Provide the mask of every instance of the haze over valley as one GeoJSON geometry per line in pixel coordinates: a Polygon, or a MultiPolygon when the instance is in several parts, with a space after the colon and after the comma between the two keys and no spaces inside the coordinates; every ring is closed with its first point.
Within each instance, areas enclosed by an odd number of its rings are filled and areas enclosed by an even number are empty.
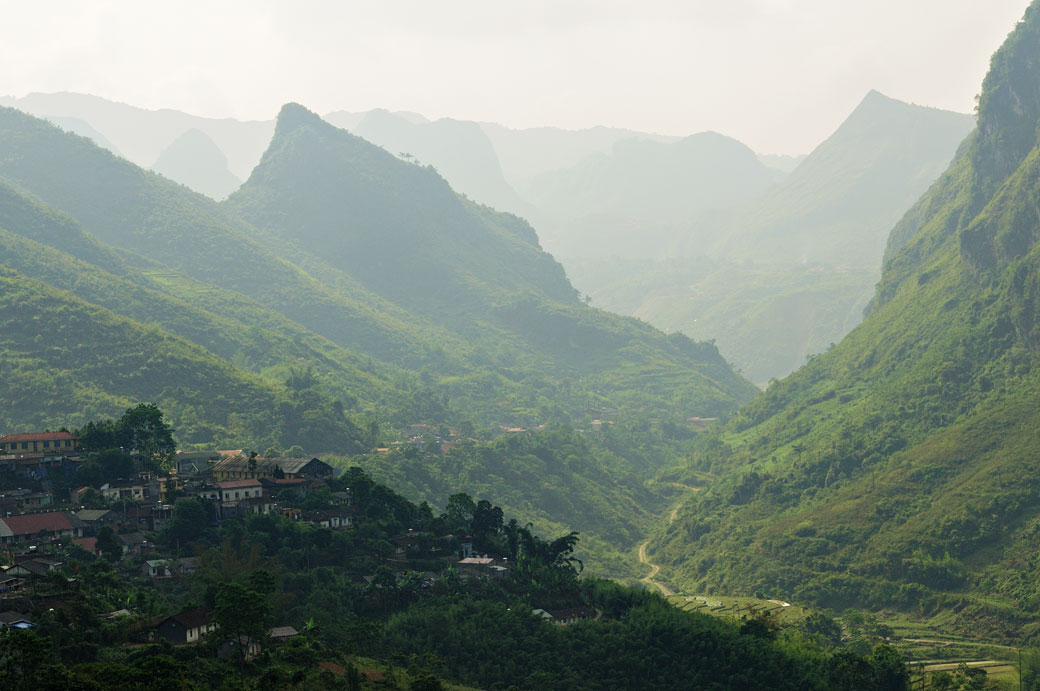
{"type": "MultiPolygon", "coordinates": [[[[740,10],[662,2],[638,12],[622,5],[497,7],[368,9],[319,3],[306,15],[281,2],[213,7],[195,26],[173,8],[164,20],[139,7],[86,3],[58,21],[24,8],[16,16],[51,28],[24,74],[0,78],[0,198],[0,685],[5,688],[478,689],[1040,689],[1036,532],[1040,516],[1036,398],[1040,385],[1040,0],[961,6],[841,8],[814,2],[798,8],[748,2],[740,10]]],[[[31,49],[17,33],[0,27],[0,53],[31,49]]]]}

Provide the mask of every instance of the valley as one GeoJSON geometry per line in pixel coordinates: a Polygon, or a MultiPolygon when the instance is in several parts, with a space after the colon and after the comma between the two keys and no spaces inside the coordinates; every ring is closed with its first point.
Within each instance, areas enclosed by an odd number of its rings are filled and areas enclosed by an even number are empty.
{"type": "MultiPolygon", "coordinates": [[[[518,689],[776,689],[926,691],[1040,689],[1040,126],[1040,0],[1034,0],[992,57],[971,114],[916,104],[849,81],[824,137],[803,153],[769,153],[707,127],[662,134],[632,126],[557,127],[463,119],[331,98],[284,97],[259,120],[204,116],[170,108],[153,110],[86,93],[26,93],[0,100],[0,688],[23,689],[518,689]]],[[[777,114],[760,113],[760,128],[791,128],[777,114]]]]}

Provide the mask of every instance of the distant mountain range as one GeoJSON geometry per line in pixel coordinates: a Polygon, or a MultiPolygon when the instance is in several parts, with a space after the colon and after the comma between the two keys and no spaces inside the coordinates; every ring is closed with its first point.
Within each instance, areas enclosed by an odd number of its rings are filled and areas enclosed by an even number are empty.
{"type": "Polygon", "coordinates": [[[527,196],[547,220],[541,230],[545,245],[559,257],[657,257],[663,255],[686,226],[708,211],[729,208],[748,201],[784,175],[760,162],[754,152],[736,140],[710,131],[667,143],[632,138],[615,143],[609,154],[594,154],[571,168],[544,173],[533,179],[527,196]]]}
{"type": "MultiPolygon", "coordinates": [[[[974,124],[971,116],[905,104],[872,91],[830,138],[823,142],[785,178],[744,202],[705,213],[681,227],[672,226],[670,258],[647,262],[646,253],[628,250],[606,264],[591,251],[568,260],[568,270],[578,288],[592,296],[598,306],[643,318],[662,328],[680,330],[694,337],[715,339],[723,353],[751,379],[760,385],[794,371],[808,357],[841,340],[860,320],[880,275],[881,257],[890,228],[939,175],[974,124]]],[[[661,238],[649,244],[660,253],[661,238]]]]}

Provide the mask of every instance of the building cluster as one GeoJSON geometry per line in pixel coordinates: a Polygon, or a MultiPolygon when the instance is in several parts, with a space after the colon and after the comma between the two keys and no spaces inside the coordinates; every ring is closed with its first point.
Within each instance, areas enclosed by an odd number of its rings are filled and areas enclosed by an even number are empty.
{"type": "MultiPolygon", "coordinates": [[[[303,509],[307,495],[325,488],[335,469],[318,458],[268,458],[240,452],[177,452],[171,472],[161,474],[147,470],[142,458],[136,458],[134,476],[102,484],[77,486],[63,492],[54,488],[69,485],[79,466],[87,460],[75,435],[69,432],[10,434],[0,437],[0,598],[19,595],[32,585],[32,579],[60,569],[62,562],[54,557],[58,545],[75,545],[95,556],[102,556],[98,536],[110,527],[118,559],[140,558],[142,575],[155,579],[192,575],[198,567],[197,558],[149,559],[156,550],[153,537],[174,520],[176,499],[185,497],[201,499],[210,511],[210,524],[254,514],[282,513],[292,519],[331,529],[346,529],[354,526],[353,503],[349,491],[330,492],[320,509],[303,509]]],[[[11,626],[0,615],[0,628],[11,626]]],[[[112,558],[113,544],[107,544],[108,557],[112,558]]]]}
{"type": "MultiPolygon", "coordinates": [[[[93,474],[75,472],[87,459],[73,433],[45,433],[0,436],[0,630],[32,627],[32,614],[42,606],[51,609],[62,606],[60,602],[47,600],[46,590],[69,575],[61,568],[73,545],[98,558],[120,562],[120,572],[155,582],[190,578],[204,566],[198,557],[169,556],[155,542],[156,535],[177,520],[176,501],[183,498],[197,498],[208,511],[210,525],[258,514],[279,514],[293,520],[332,530],[351,529],[355,524],[355,508],[350,491],[333,491],[328,485],[334,474],[332,466],[315,457],[264,457],[237,450],[213,452],[177,452],[168,471],[156,473],[143,458],[136,458],[132,476],[104,483],[78,486],[72,479],[93,474]]],[[[433,535],[410,530],[389,539],[381,559],[394,567],[398,584],[411,583],[420,575],[419,587],[427,587],[446,569],[460,579],[507,579],[511,566],[505,558],[475,553],[470,536],[433,535]]],[[[149,641],[161,638],[177,644],[196,644],[217,625],[206,610],[190,610],[152,623],[142,631],[149,641]]],[[[272,643],[297,635],[289,626],[271,630],[272,643]]],[[[374,576],[358,576],[359,581],[371,587],[374,576]]],[[[120,610],[103,616],[132,616],[131,612],[120,610]]],[[[261,646],[251,641],[245,654],[250,655],[261,646]]],[[[558,623],[570,623],[575,617],[555,617],[558,623]]],[[[414,429],[416,433],[432,433],[432,429],[414,429]]]]}

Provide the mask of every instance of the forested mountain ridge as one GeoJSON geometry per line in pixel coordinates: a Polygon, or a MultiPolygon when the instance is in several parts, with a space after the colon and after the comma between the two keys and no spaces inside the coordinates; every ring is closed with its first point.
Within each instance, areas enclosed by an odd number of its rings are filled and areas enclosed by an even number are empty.
{"type": "Polygon", "coordinates": [[[249,179],[226,204],[255,225],[334,260],[376,292],[388,298],[426,308],[461,298],[475,291],[465,285],[471,282],[490,283],[492,288],[506,291],[531,290],[563,303],[578,301],[560,266],[541,250],[533,233],[522,235],[491,231],[432,169],[403,162],[379,147],[333,126],[297,104],[288,104],[280,111],[273,141],[249,179]]]}
{"type": "MultiPolygon", "coordinates": [[[[530,508],[533,520],[552,530],[580,530],[596,553],[589,563],[618,574],[632,567],[623,557],[665,499],[642,484],[664,459],[676,457],[690,433],[667,437],[651,429],[651,419],[681,424],[688,416],[726,416],[753,394],[753,387],[733,372],[713,346],[583,305],[556,262],[540,249],[533,229],[520,219],[464,200],[430,169],[405,163],[303,111],[303,120],[375,158],[374,169],[359,168],[371,218],[359,232],[377,246],[387,228],[415,241],[390,243],[394,256],[412,251],[394,277],[405,284],[422,262],[435,278],[427,294],[379,296],[337,249],[336,239],[295,235],[315,232],[315,212],[275,187],[266,188],[297,215],[285,235],[254,227],[234,210],[116,157],[88,141],[12,109],[0,109],[0,250],[11,273],[4,281],[4,296],[34,296],[0,304],[0,319],[27,327],[0,349],[23,388],[0,392],[6,430],[64,426],[84,417],[114,416],[137,401],[162,404],[182,444],[279,450],[298,445],[306,452],[352,454],[411,437],[412,425],[465,429],[472,446],[444,458],[435,439],[412,455],[374,454],[373,472],[389,478],[415,462],[436,467],[429,481],[408,484],[416,498],[435,498],[447,488],[502,490],[512,476],[507,505],[530,508]],[[601,414],[606,410],[622,430],[569,452],[577,431],[535,442],[538,455],[524,447],[489,450],[501,427],[582,426],[601,414]],[[545,477],[582,494],[580,503],[547,490],[545,477]],[[51,330],[66,319],[93,327],[51,330]],[[30,385],[30,370],[48,373],[30,385]],[[113,337],[121,328],[128,333],[123,343],[113,337]],[[194,366],[200,377],[182,375],[194,366]]],[[[334,168],[325,189],[333,215],[352,211],[336,204],[344,160],[314,160],[334,168]]],[[[300,178],[320,186],[323,175],[298,160],[300,178]]]]}
{"type": "Polygon", "coordinates": [[[1034,3],[993,59],[981,95],[977,133],[938,182],[894,232],[873,312],[840,344],[758,397],[696,455],[692,467],[722,473],[722,480],[691,502],[662,538],[657,557],[670,559],[679,579],[694,589],[767,592],[838,607],[856,604],[931,613],[945,607],[957,612],[948,625],[1014,639],[1036,633],[1030,623],[1040,609],[1039,568],[1029,547],[1040,521],[1040,474],[1035,453],[1040,366],[1035,330],[1040,251],[1034,190],[1040,178],[1035,126],[1040,120],[1040,4],[1034,3]]]}
{"type": "Polygon", "coordinates": [[[297,104],[283,108],[274,140],[251,177],[224,205],[294,251],[297,263],[321,262],[411,313],[420,313],[478,347],[476,359],[487,358],[480,344],[495,340],[509,344],[511,365],[524,362],[539,368],[594,377],[594,386],[605,393],[622,389],[635,394],[634,380],[641,378],[653,396],[663,395],[660,376],[669,371],[678,377],[666,386],[723,392],[704,397],[704,405],[718,408],[726,397],[745,401],[752,388],[733,374],[713,346],[694,343],[680,336],[666,337],[644,324],[582,305],[559,264],[539,247],[536,234],[523,220],[460,199],[434,170],[402,161],[379,148],[329,124],[297,104]]]}

